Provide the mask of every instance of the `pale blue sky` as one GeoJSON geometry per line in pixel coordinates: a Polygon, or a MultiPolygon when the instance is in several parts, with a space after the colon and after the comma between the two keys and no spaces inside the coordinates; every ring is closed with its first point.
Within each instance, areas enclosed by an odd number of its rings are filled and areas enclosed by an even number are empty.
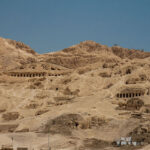
{"type": "Polygon", "coordinates": [[[15,39],[13,40],[21,41],[31,46],[35,50],[40,53],[43,53],[62,49],[78,43],[85,40],[92,40],[105,45],[112,46],[113,44],[117,44],[124,47],[130,48],[141,49],[145,49],[146,51],[150,51],[150,0],[0,0],[0,36],[6,38],[15,39]]]}

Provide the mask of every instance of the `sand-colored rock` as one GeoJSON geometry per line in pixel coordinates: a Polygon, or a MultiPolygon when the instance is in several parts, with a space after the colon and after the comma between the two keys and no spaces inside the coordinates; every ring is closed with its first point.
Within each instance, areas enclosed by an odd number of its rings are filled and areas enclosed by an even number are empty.
{"type": "MultiPolygon", "coordinates": [[[[10,145],[13,136],[15,146],[26,146],[35,149],[48,148],[48,135],[50,135],[50,145],[53,149],[57,150],[61,149],[66,150],[78,150],[82,149],[87,150],[98,150],[100,149],[107,150],[121,149],[114,147],[113,142],[121,137],[132,136],[134,140],[139,140],[144,142],[143,150],[149,148],[150,136],[149,128],[150,118],[150,77],[150,53],[139,50],[129,49],[116,46],[110,47],[91,41],[85,41],[60,51],[44,54],[39,54],[34,51],[28,46],[21,42],[0,38],[0,140],[0,145],[10,145]]],[[[130,149],[136,149],[136,147],[130,147],[130,149]]],[[[124,147],[126,150],[128,147],[124,147]]]]}

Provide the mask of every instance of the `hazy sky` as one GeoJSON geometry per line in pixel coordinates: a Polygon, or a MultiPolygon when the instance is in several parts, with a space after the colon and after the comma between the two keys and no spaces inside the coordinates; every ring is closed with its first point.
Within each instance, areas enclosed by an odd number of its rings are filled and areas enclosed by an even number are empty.
{"type": "Polygon", "coordinates": [[[111,46],[115,44],[128,48],[143,49],[150,52],[150,0],[0,0],[0,36],[6,38],[15,39],[13,40],[21,41],[31,46],[35,50],[40,53],[48,52],[54,50],[59,50],[70,46],[78,43],[85,40],[93,40],[99,43],[111,46]]]}

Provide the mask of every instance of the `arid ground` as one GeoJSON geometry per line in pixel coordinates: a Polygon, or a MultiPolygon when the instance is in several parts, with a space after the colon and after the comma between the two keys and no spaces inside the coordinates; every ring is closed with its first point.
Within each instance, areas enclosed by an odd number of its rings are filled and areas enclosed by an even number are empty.
{"type": "Polygon", "coordinates": [[[12,144],[15,147],[27,147],[30,149],[48,149],[48,137],[50,142],[49,144],[52,150],[128,150],[133,150],[137,149],[142,150],[150,150],[150,52],[145,52],[141,50],[129,49],[116,46],[110,47],[99,44],[93,41],[85,41],[60,51],[43,54],[39,54],[23,43],[8,39],[0,38],[0,146],[4,145],[8,146],[12,144]],[[132,137],[132,141],[143,144],[135,146],[128,145],[117,147],[113,143],[122,137],[132,137]]]}

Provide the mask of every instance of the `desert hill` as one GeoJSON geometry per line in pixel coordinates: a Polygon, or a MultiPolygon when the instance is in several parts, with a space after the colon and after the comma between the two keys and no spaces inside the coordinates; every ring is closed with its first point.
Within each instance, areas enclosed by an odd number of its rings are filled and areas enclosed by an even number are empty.
{"type": "Polygon", "coordinates": [[[42,62],[47,63],[51,63],[57,65],[63,66],[67,68],[73,69],[75,68],[87,66],[94,63],[104,62],[108,63],[117,62],[121,60],[122,58],[125,59],[141,59],[146,58],[150,56],[150,52],[145,52],[141,50],[138,50],[123,48],[119,46],[107,47],[109,46],[102,45],[93,41],[86,41],[79,43],[81,44],[74,45],[68,48],[63,49],[62,51],[51,53],[44,54],[42,55],[38,54],[32,49],[28,46],[23,43],[8,39],[0,38],[0,44],[1,42],[0,49],[1,49],[0,53],[1,57],[1,61],[0,63],[3,68],[7,69],[7,65],[9,62],[9,69],[11,64],[13,70],[13,67],[19,66],[36,62],[40,63],[42,62]]]}
{"type": "Polygon", "coordinates": [[[126,59],[141,59],[146,58],[150,56],[150,53],[139,50],[130,49],[124,48],[117,46],[110,47],[103,45],[100,44],[93,41],[84,41],[79,44],[66,48],[61,51],[57,52],[50,54],[52,53],[47,54],[47,62],[56,63],[54,64],[62,65],[69,68],[73,68],[82,67],[91,64],[99,62],[104,62],[108,63],[117,62],[123,58],[126,59]]]}
{"type": "Polygon", "coordinates": [[[8,39],[0,38],[0,66],[1,66],[0,68],[4,70],[5,69],[10,69],[18,66],[22,63],[28,61],[29,61],[30,63],[31,59],[35,59],[36,57],[36,52],[32,50],[29,46],[26,45],[21,42],[19,42],[12,40],[8,39]]]}
{"type": "Polygon", "coordinates": [[[57,150],[61,149],[66,150],[102,150],[143,149],[148,150],[150,146],[150,77],[150,53],[138,50],[128,49],[117,46],[110,47],[91,41],[85,41],[78,44],[62,50],[58,52],[43,54],[38,54],[29,47],[21,42],[0,38],[0,100],[0,145],[10,145],[13,136],[13,143],[15,147],[28,147],[36,149],[47,149],[48,145],[47,138],[50,133],[50,145],[53,149],[57,150]],[[127,145],[116,147],[115,142],[123,137],[131,137],[133,142],[137,144],[136,146],[131,145],[127,145]]]}

